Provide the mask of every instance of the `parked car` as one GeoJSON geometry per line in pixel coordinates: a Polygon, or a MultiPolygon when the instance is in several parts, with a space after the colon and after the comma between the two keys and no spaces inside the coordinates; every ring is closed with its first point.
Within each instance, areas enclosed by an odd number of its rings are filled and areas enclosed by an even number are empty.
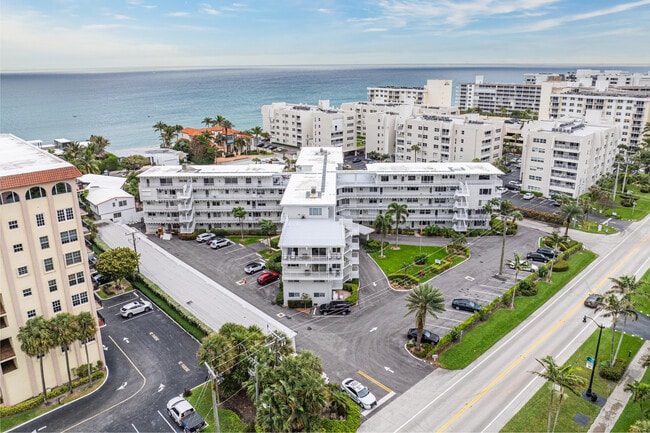
{"type": "Polygon", "coordinates": [[[530,252],[526,255],[526,259],[539,262],[546,263],[552,259],[543,254],[536,252],[530,252]]]}
{"type": "Polygon", "coordinates": [[[91,274],[91,280],[94,286],[99,286],[109,282],[109,280],[101,274],[96,272],[96,273],[91,274]]]}
{"type": "Polygon", "coordinates": [[[508,185],[513,185],[519,187],[521,187],[521,182],[514,180],[512,180],[508,182],[508,185]]]}
{"type": "Polygon", "coordinates": [[[244,268],[244,271],[248,274],[250,275],[256,273],[265,269],[266,267],[264,263],[258,262],[250,262],[252,263],[248,263],[244,268]]]}
{"type": "Polygon", "coordinates": [[[457,310],[461,310],[468,311],[473,313],[478,311],[484,306],[468,299],[462,298],[456,298],[458,299],[453,299],[452,303],[452,307],[457,310]]]}
{"type": "Polygon", "coordinates": [[[323,304],[319,305],[319,312],[321,315],[338,314],[346,315],[350,313],[350,302],[343,300],[335,300],[328,303],[323,304]]]}
{"type": "Polygon", "coordinates": [[[558,256],[559,256],[560,252],[552,249],[544,247],[541,247],[536,250],[536,252],[544,255],[548,257],[554,258],[558,256]]]}
{"type": "Polygon", "coordinates": [[[178,396],[168,401],[167,406],[167,411],[169,415],[176,424],[183,429],[184,432],[194,432],[199,431],[208,425],[205,421],[189,402],[182,397],[178,396]]]}
{"type": "Polygon", "coordinates": [[[584,304],[587,307],[592,308],[596,308],[602,299],[602,296],[598,294],[591,294],[585,299],[584,304]]]}
{"type": "Polygon", "coordinates": [[[507,183],[505,187],[510,190],[519,190],[521,189],[521,185],[512,183],[507,183]]]}
{"type": "Polygon", "coordinates": [[[358,156],[356,158],[355,156],[352,160],[353,163],[358,163],[362,162],[362,158],[358,156]]]}
{"type": "Polygon", "coordinates": [[[347,378],[342,381],[341,388],[354,401],[362,408],[368,410],[377,406],[377,401],[374,395],[367,388],[359,382],[351,378],[347,378]]]}
{"type": "MultiPolygon", "coordinates": [[[[426,344],[437,345],[440,339],[438,335],[428,330],[424,329],[422,333],[421,342],[426,344]]],[[[416,341],[417,337],[417,328],[410,328],[407,333],[407,337],[409,340],[416,341]]]]}
{"type": "Polygon", "coordinates": [[[508,189],[505,187],[501,186],[496,188],[497,192],[502,193],[506,192],[508,189]]]}
{"type": "Polygon", "coordinates": [[[523,194],[522,199],[525,200],[531,200],[536,196],[532,193],[528,192],[528,193],[523,194]]]}
{"type": "MultiPolygon", "coordinates": [[[[536,272],[540,269],[539,268],[538,266],[526,260],[522,262],[522,269],[531,273],[536,272]]],[[[515,263],[512,261],[508,261],[508,265],[511,269],[515,269],[515,263]]]]}
{"type": "Polygon", "coordinates": [[[90,265],[94,266],[97,262],[99,258],[98,257],[95,253],[89,253],[88,256],[88,260],[90,265]]]}
{"type": "Polygon", "coordinates": [[[228,246],[232,244],[232,241],[222,238],[212,240],[209,244],[210,248],[215,249],[220,249],[220,248],[228,246]]]}
{"type": "Polygon", "coordinates": [[[134,315],[142,313],[151,311],[153,308],[151,302],[143,300],[136,300],[125,305],[121,307],[120,312],[121,316],[126,318],[130,318],[134,315]]]}
{"type": "Polygon", "coordinates": [[[196,241],[200,243],[207,242],[215,238],[217,236],[213,233],[207,232],[206,233],[202,233],[200,234],[196,237],[196,241]]]}
{"type": "Polygon", "coordinates": [[[278,272],[270,271],[266,271],[258,276],[257,281],[257,283],[261,285],[265,285],[275,281],[280,278],[279,277],[279,273],[278,272]]]}

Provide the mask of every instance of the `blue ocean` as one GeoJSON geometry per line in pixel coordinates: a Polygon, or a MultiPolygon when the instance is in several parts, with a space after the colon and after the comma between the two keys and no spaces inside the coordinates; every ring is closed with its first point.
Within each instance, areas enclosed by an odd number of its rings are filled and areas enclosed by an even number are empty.
{"type": "MultiPolygon", "coordinates": [[[[425,67],[332,66],[328,67],[270,67],[134,72],[88,73],[40,73],[0,74],[0,132],[13,134],[27,140],[41,140],[47,144],[59,137],[81,142],[91,135],[101,135],[110,141],[110,150],[159,145],[159,139],[152,126],[158,122],[200,128],[204,118],[220,115],[231,121],[236,129],[244,130],[261,125],[261,106],[275,102],[314,104],[323,99],[330,100],[331,105],[337,107],[343,102],[367,100],[367,86],[424,86],[428,79],[452,79],[454,88],[461,83],[474,82],[476,75],[483,75],[486,82],[523,82],[523,74],[531,72],[567,72],[576,68],[522,67],[425,67]]],[[[649,68],[611,67],[590,66],[591,69],[620,69],[632,72],[647,72],[649,68]]]]}

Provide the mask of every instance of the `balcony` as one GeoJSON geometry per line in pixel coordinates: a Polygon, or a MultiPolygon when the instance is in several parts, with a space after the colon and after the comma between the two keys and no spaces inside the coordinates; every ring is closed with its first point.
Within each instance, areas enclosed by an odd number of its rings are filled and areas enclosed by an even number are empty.
{"type": "Polygon", "coordinates": [[[453,223],[452,229],[457,232],[463,232],[467,231],[467,225],[465,221],[458,221],[453,223]]]}

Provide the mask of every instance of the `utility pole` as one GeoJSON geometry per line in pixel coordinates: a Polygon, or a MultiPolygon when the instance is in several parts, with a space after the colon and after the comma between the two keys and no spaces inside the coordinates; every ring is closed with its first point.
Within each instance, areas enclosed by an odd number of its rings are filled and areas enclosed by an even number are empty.
{"type": "Polygon", "coordinates": [[[220,426],[218,412],[219,399],[218,390],[218,376],[206,361],[204,364],[207,369],[210,376],[213,382],[211,387],[212,393],[212,404],[213,408],[214,420],[216,428],[216,432],[220,433],[220,426]]]}
{"type": "MultiPolygon", "coordinates": [[[[132,231],[130,234],[132,241],[133,249],[136,254],[137,254],[136,239],[135,235],[135,231],[132,231]]],[[[139,260],[138,258],[138,262],[137,269],[138,273],[140,273],[139,260]]],[[[129,236],[129,234],[126,234],[126,236],[129,236]]]]}
{"type": "Polygon", "coordinates": [[[618,177],[620,169],[620,161],[618,161],[617,164],[617,169],[615,175],[615,183],[614,188],[612,201],[614,201],[615,203],[617,190],[618,182],[618,177]]]}

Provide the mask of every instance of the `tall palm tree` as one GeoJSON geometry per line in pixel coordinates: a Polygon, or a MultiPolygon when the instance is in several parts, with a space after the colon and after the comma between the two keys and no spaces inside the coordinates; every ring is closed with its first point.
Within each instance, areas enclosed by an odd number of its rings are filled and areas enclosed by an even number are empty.
{"type": "Polygon", "coordinates": [[[445,311],[444,298],[439,289],[425,284],[421,284],[410,292],[406,299],[407,312],[405,317],[411,314],[415,314],[417,333],[416,345],[418,352],[421,348],[421,339],[424,328],[426,324],[426,319],[427,315],[431,315],[436,320],[437,314],[445,311]]]}
{"type": "Polygon", "coordinates": [[[396,249],[399,249],[398,237],[399,235],[399,225],[404,222],[406,222],[406,219],[409,215],[408,206],[405,204],[401,204],[397,202],[392,202],[388,207],[386,214],[394,219],[395,226],[396,240],[396,249]]]}
{"type": "Polygon", "coordinates": [[[563,203],[560,209],[560,215],[566,226],[565,232],[565,236],[568,236],[568,231],[571,223],[573,219],[580,220],[583,218],[584,212],[582,208],[573,200],[563,203]]]}
{"type": "Polygon", "coordinates": [[[563,396],[562,390],[565,388],[577,396],[576,387],[585,383],[585,379],[574,372],[581,370],[570,365],[559,367],[553,357],[549,355],[541,359],[535,359],[544,367],[544,372],[533,371],[529,372],[552,382],[547,424],[547,432],[551,432],[551,423],[553,408],[554,398],[556,391],[554,385],[560,386],[559,395],[559,401],[557,405],[555,420],[553,427],[553,432],[555,429],[563,396]]]}
{"type": "Polygon", "coordinates": [[[229,146],[228,139],[228,134],[229,130],[232,130],[234,126],[233,123],[229,121],[230,120],[224,118],[219,124],[220,126],[224,128],[224,134],[225,138],[224,141],[225,145],[224,148],[226,149],[226,153],[228,153],[232,151],[229,146]]]}
{"type": "Polygon", "coordinates": [[[518,278],[519,273],[523,270],[526,263],[525,260],[522,260],[522,256],[516,252],[514,252],[513,263],[512,261],[515,271],[515,282],[513,286],[513,290],[511,300],[511,309],[514,309],[514,302],[516,295],[516,290],[518,278]]]}
{"type": "Polygon", "coordinates": [[[501,200],[495,197],[485,204],[483,208],[487,212],[491,214],[496,215],[501,219],[502,227],[502,244],[500,260],[499,275],[503,274],[503,266],[505,249],[507,230],[509,219],[514,224],[515,220],[522,220],[523,218],[522,213],[515,209],[510,200],[501,200]]]}
{"type": "Polygon", "coordinates": [[[239,220],[240,224],[241,238],[239,239],[243,240],[244,239],[243,232],[243,222],[247,215],[247,211],[242,207],[234,207],[232,211],[232,215],[239,220]]]}
{"type": "Polygon", "coordinates": [[[384,242],[385,236],[392,225],[392,217],[387,213],[377,215],[373,223],[373,229],[381,235],[380,254],[379,258],[384,258],[384,242]]]}
{"type": "Polygon", "coordinates": [[[47,402],[47,389],[45,380],[43,360],[46,354],[54,346],[54,342],[51,330],[49,324],[43,316],[37,316],[28,320],[25,325],[20,327],[16,338],[21,342],[21,350],[31,357],[36,357],[39,359],[42,387],[44,402],[47,402]]]}
{"type": "Polygon", "coordinates": [[[417,162],[417,156],[418,150],[419,152],[421,148],[417,144],[413,144],[410,149],[414,152],[415,155],[414,162],[417,162]]]}
{"type": "Polygon", "coordinates": [[[209,127],[213,126],[213,119],[209,117],[204,117],[204,118],[201,123],[205,125],[207,127],[209,127]]]}
{"type": "MultiPolygon", "coordinates": [[[[630,316],[634,320],[638,319],[638,314],[633,310],[629,300],[623,297],[619,299],[616,295],[610,294],[602,299],[599,303],[596,308],[597,311],[601,310],[604,311],[603,317],[611,317],[612,323],[612,337],[610,355],[610,366],[613,366],[615,362],[614,352],[616,331],[617,324],[622,316],[630,316]]],[[[621,339],[624,337],[621,334],[621,339]]]]}
{"type": "Polygon", "coordinates": [[[650,384],[642,382],[635,380],[634,382],[626,384],[624,390],[632,393],[632,401],[639,403],[641,414],[641,420],[645,422],[645,411],[643,405],[646,400],[650,398],[650,384]]]}
{"type": "Polygon", "coordinates": [[[73,392],[69,359],[69,352],[70,346],[76,339],[75,332],[73,324],[76,319],[76,317],[69,313],[64,312],[58,314],[48,322],[51,328],[54,345],[60,347],[64,351],[66,363],[66,369],[68,377],[69,393],[72,394],[73,392]]]}
{"type": "Polygon", "coordinates": [[[266,219],[264,219],[260,221],[260,229],[263,235],[267,237],[267,241],[268,247],[271,247],[271,242],[270,238],[277,232],[277,228],[274,222],[270,220],[266,219]]]}
{"type": "MultiPolygon", "coordinates": [[[[555,251],[559,251],[560,247],[562,243],[566,238],[560,235],[557,230],[553,230],[549,236],[550,244],[549,246],[555,251]]],[[[551,260],[550,262],[548,276],[547,278],[549,282],[551,279],[553,267],[555,260],[551,260]]]]}
{"type": "Polygon", "coordinates": [[[259,142],[259,138],[263,133],[263,129],[259,126],[255,126],[249,130],[250,134],[253,135],[254,139],[254,143],[256,146],[259,142]]]}
{"type": "Polygon", "coordinates": [[[87,147],[82,150],[78,156],[78,158],[74,164],[82,173],[87,174],[97,174],[100,172],[99,165],[96,154],[93,148],[87,147]]]}
{"type": "MultiPolygon", "coordinates": [[[[634,307],[632,296],[636,294],[646,297],[648,297],[647,293],[641,290],[642,288],[647,286],[646,282],[642,280],[636,280],[636,276],[632,275],[623,275],[618,278],[610,278],[613,284],[612,288],[605,293],[610,294],[618,293],[630,303],[630,308],[634,307]]],[[[618,356],[618,355],[625,331],[628,315],[624,315],[623,320],[623,329],[614,357],[615,360],[618,356]]]]}
{"type": "Polygon", "coordinates": [[[227,373],[234,365],[236,358],[236,352],[231,343],[227,337],[218,333],[212,333],[202,339],[201,345],[197,352],[197,359],[200,365],[206,363],[215,370],[215,373],[227,373]]]}
{"type": "Polygon", "coordinates": [[[89,385],[92,385],[92,380],[91,367],[88,350],[88,341],[92,338],[94,338],[97,332],[97,322],[90,312],[81,312],[76,318],[74,324],[73,322],[75,338],[83,343],[85,351],[88,376],[89,378],[89,385]]]}

